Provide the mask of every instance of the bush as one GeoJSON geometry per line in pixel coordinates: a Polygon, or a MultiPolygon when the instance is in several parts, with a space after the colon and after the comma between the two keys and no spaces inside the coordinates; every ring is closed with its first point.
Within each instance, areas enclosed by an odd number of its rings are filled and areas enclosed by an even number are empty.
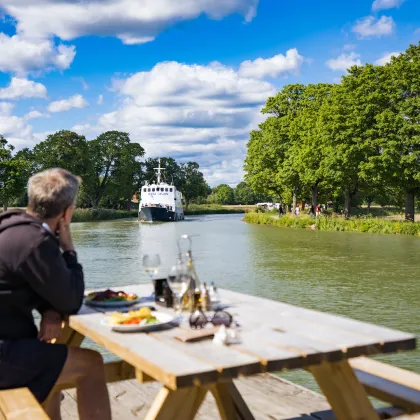
{"type": "Polygon", "coordinates": [[[184,210],[185,215],[194,215],[217,214],[232,214],[244,213],[246,209],[234,208],[226,208],[220,205],[214,204],[201,204],[203,205],[195,204],[189,204],[188,210],[184,210]]]}
{"type": "Polygon", "coordinates": [[[138,213],[137,211],[127,211],[107,209],[100,209],[76,209],[74,213],[72,221],[76,223],[79,222],[86,222],[104,220],[110,220],[137,217],[138,213]]]}
{"type": "Polygon", "coordinates": [[[341,217],[335,216],[336,217],[323,216],[315,220],[305,215],[301,216],[293,217],[287,215],[276,218],[271,215],[258,213],[254,212],[246,213],[244,220],[248,223],[270,225],[280,227],[286,227],[305,228],[313,226],[316,229],[324,231],[334,231],[357,232],[384,234],[393,234],[416,235],[420,236],[420,223],[415,223],[403,221],[398,221],[364,217],[360,218],[354,218],[347,220],[341,217]]]}

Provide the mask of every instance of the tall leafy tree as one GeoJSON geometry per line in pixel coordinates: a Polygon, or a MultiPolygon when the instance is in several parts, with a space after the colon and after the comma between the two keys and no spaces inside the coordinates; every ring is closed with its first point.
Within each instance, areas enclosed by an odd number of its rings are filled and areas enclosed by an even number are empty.
{"type": "Polygon", "coordinates": [[[21,156],[13,156],[14,147],[8,143],[4,137],[0,135],[0,202],[3,206],[3,210],[6,211],[10,202],[23,194],[25,190],[30,169],[30,163],[21,156]]]}
{"type": "Polygon", "coordinates": [[[141,167],[138,160],[144,155],[144,149],[138,144],[130,142],[129,134],[124,132],[114,131],[109,131],[100,135],[94,140],[88,142],[88,147],[90,159],[90,169],[88,174],[84,183],[84,192],[90,203],[93,208],[97,208],[105,193],[117,193],[116,188],[121,199],[130,200],[135,191],[138,187],[134,182],[135,177],[140,177],[141,167]]]}
{"type": "Polygon", "coordinates": [[[244,205],[251,204],[256,204],[258,200],[258,196],[257,195],[251,187],[247,183],[243,181],[236,186],[234,190],[234,195],[235,203],[238,204],[244,205]]]}
{"type": "Polygon", "coordinates": [[[183,196],[185,201],[186,209],[188,209],[189,203],[194,199],[200,197],[204,197],[210,194],[211,190],[204,178],[203,173],[199,171],[199,167],[198,163],[194,162],[190,162],[181,165],[181,167],[183,178],[183,183],[181,189],[183,196]]]}
{"type": "Polygon", "coordinates": [[[212,199],[215,203],[225,205],[234,204],[234,190],[229,185],[225,184],[222,184],[213,189],[212,195],[212,199]]]}
{"type": "Polygon", "coordinates": [[[33,150],[34,166],[34,170],[44,170],[49,168],[58,167],[64,168],[77,175],[83,178],[89,173],[90,167],[90,157],[88,143],[85,137],[69,130],[62,130],[48,136],[46,140],[36,145],[33,150]]]}
{"type": "Polygon", "coordinates": [[[393,58],[391,63],[381,68],[381,85],[384,89],[383,94],[385,105],[382,110],[377,116],[377,136],[375,144],[377,152],[369,161],[365,171],[371,176],[375,175],[382,184],[389,184],[400,189],[405,194],[405,219],[414,222],[415,204],[415,198],[420,192],[420,58],[420,43],[417,45],[411,45],[405,53],[393,58]]]}

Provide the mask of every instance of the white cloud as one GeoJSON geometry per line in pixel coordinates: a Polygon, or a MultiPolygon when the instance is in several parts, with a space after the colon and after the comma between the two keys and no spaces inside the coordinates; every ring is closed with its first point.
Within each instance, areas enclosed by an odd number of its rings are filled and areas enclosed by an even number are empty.
{"type": "Polygon", "coordinates": [[[228,15],[236,13],[243,15],[246,21],[250,21],[255,15],[259,0],[143,0],[139,1],[127,0],[108,0],[104,1],[90,0],[0,0],[0,4],[8,14],[16,19],[18,32],[32,36],[48,37],[54,35],[66,40],[70,40],[87,35],[116,36],[127,44],[138,44],[151,41],[161,32],[167,28],[179,22],[193,19],[205,13],[210,19],[220,19],[228,15]]]}
{"type": "Polygon", "coordinates": [[[394,21],[392,17],[382,16],[379,20],[372,16],[368,16],[357,21],[352,30],[361,38],[377,37],[388,36],[393,34],[396,26],[394,21]]]}
{"type": "Polygon", "coordinates": [[[103,103],[103,96],[101,93],[98,97],[97,104],[100,105],[103,103]]]}
{"type": "Polygon", "coordinates": [[[345,71],[355,65],[359,66],[362,64],[360,58],[360,54],[354,53],[356,52],[352,52],[348,54],[343,53],[338,57],[334,59],[330,59],[324,64],[328,67],[334,71],[345,71]]]}
{"type": "Polygon", "coordinates": [[[35,110],[28,112],[24,117],[24,119],[28,120],[40,118],[49,118],[50,116],[49,114],[45,114],[40,112],[36,110],[35,110]]]}
{"type": "Polygon", "coordinates": [[[375,0],[372,6],[372,10],[375,11],[385,9],[398,8],[405,0],[375,0]]]}
{"type": "Polygon", "coordinates": [[[9,36],[0,32],[0,72],[13,72],[22,75],[32,72],[46,71],[55,69],[64,70],[70,66],[76,54],[75,47],[61,44],[57,46],[52,40],[36,38],[28,38],[18,35],[9,36]]]}
{"type": "Polygon", "coordinates": [[[396,57],[397,56],[401,54],[401,52],[394,52],[390,53],[387,53],[385,54],[380,58],[375,61],[376,66],[377,65],[384,65],[390,62],[391,62],[391,57],[394,56],[396,57]]]}
{"type": "Polygon", "coordinates": [[[9,102],[0,102],[0,115],[6,116],[11,115],[11,111],[13,110],[14,106],[14,104],[9,102]]]}
{"type": "Polygon", "coordinates": [[[47,96],[47,89],[43,84],[21,78],[13,77],[11,81],[9,86],[5,88],[0,88],[0,99],[15,100],[21,98],[41,98],[45,99],[47,96]]]}
{"type": "Polygon", "coordinates": [[[268,59],[258,58],[253,61],[248,60],[241,63],[239,70],[239,75],[243,77],[259,78],[270,77],[274,78],[282,74],[292,73],[297,74],[305,59],[298,53],[297,49],[289,49],[286,53],[286,55],[279,54],[268,59]]]}
{"type": "Polygon", "coordinates": [[[77,94],[75,95],[63,100],[55,101],[50,103],[47,108],[49,112],[55,113],[60,112],[64,112],[74,108],[78,108],[79,109],[84,108],[88,106],[88,104],[81,94],[77,94]]]}
{"type": "Polygon", "coordinates": [[[220,63],[213,63],[207,66],[182,64],[177,62],[162,62],[149,71],[140,72],[114,83],[114,88],[121,98],[119,108],[101,116],[95,125],[81,124],[77,126],[78,132],[92,137],[100,132],[117,129],[129,132],[133,141],[137,141],[145,147],[148,156],[171,156],[182,161],[193,160],[199,163],[209,182],[213,185],[223,182],[236,183],[242,179],[243,173],[242,167],[250,130],[254,129],[263,118],[259,112],[269,96],[275,95],[277,89],[270,83],[256,79],[242,77],[239,72],[220,63]]]}

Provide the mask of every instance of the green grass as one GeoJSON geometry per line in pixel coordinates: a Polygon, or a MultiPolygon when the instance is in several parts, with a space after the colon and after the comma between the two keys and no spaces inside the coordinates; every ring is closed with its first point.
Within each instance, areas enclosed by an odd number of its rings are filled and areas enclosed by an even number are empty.
{"type": "Polygon", "coordinates": [[[420,223],[414,223],[402,221],[398,221],[375,218],[352,218],[348,220],[341,217],[321,217],[316,220],[305,215],[296,217],[288,216],[284,216],[276,218],[271,215],[259,213],[247,213],[244,219],[247,223],[267,225],[281,227],[307,228],[313,226],[316,230],[329,231],[358,232],[369,233],[394,234],[415,235],[420,236],[420,223]]]}
{"type": "Polygon", "coordinates": [[[138,213],[137,210],[131,211],[127,211],[108,209],[103,209],[76,209],[72,218],[72,222],[85,222],[105,220],[111,220],[127,218],[133,217],[137,217],[138,213]]]}
{"type": "Polygon", "coordinates": [[[212,204],[190,204],[188,210],[184,210],[185,215],[194,215],[217,214],[233,214],[244,213],[246,209],[234,208],[227,208],[220,205],[212,204]]]}

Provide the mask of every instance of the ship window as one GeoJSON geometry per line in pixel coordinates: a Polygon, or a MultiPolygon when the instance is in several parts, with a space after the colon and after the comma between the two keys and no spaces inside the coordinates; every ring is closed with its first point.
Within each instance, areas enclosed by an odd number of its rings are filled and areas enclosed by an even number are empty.
{"type": "Polygon", "coordinates": [[[170,188],[170,192],[174,191],[172,190],[174,189],[170,188]]]}
{"type": "Polygon", "coordinates": [[[165,192],[168,192],[168,188],[165,188],[165,192]]]}
{"type": "Polygon", "coordinates": [[[155,192],[155,188],[152,188],[152,192],[155,192]]]}
{"type": "Polygon", "coordinates": [[[148,192],[150,192],[150,188],[148,188],[148,192]]]}
{"type": "Polygon", "coordinates": [[[156,191],[159,191],[160,190],[159,186],[157,189],[156,187],[156,191]]]}

